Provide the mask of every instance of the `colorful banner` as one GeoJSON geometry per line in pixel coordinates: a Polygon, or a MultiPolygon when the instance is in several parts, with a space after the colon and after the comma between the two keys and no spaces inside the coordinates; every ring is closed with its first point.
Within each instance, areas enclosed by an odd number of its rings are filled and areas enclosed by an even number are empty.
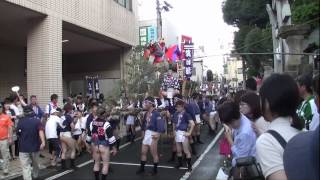
{"type": "Polygon", "coordinates": [[[178,61],[180,59],[181,55],[180,49],[179,49],[178,45],[172,45],[172,46],[168,48],[166,54],[165,53],[166,57],[170,63],[174,63],[178,61]]]}
{"type": "Polygon", "coordinates": [[[192,37],[187,36],[183,35],[181,37],[181,45],[182,55],[181,59],[185,60],[186,59],[185,56],[185,48],[184,47],[186,43],[191,43],[192,41],[192,37]]]}
{"type": "Polygon", "coordinates": [[[95,96],[98,100],[100,93],[100,91],[98,78],[95,78],[94,81],[94,86],[95,96]]]}
{"type": "Polygon", "coordinates": [[[87,95],[91,97],[93,96],[93,90],[94,84],[93,79],[87,79],[87,95]]]}
{"type": "Polygon", "coordinates": [[[189,41],[184,43],[184,54],[185,60],[184,64],[185,68],[185,77],[187,80],[191,80],[190,79],[192,75],[193,63],[193,58],[194,50],[193,43],[189,41]]]}

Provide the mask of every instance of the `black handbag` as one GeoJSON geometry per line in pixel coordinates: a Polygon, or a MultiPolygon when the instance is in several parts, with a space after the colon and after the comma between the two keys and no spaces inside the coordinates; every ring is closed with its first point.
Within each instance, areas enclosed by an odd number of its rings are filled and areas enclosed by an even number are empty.
{"type": "Polygon", "coordinates": [[[264,178],[260,164],[257,162],[255,157],[250,156],[248,157],[244,157],[236,159],[236,167],[234,168],[233,175],[233,179],[236,180],[265,180],[265,178],[264,178]]]}

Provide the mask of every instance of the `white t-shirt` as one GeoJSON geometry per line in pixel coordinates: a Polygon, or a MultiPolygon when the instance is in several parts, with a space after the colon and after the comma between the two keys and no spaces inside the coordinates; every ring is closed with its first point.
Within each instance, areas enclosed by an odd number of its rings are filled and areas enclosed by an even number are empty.
{"type": "Polygon", "coordinates": [[[319,125],[319,117],[318,108],[316,104],[315,99],[313,99],[310,101],[312,113],[313,115],[311,123],[310,122],[309,130],[316,130],[316,129],[319,125]]]}
{"type": "Polygon", "coordinates": [[[11,109],[15,112],[15,116],[19,116],[23,114],[22,113],[21,111],[15,104],[11,104],[10,106],[10,110],[11,109]]]}
{"type": "Polygon", "coordinates": [[[81,127],[82,122],[80,121],[83,119],[77,119],[77,122],[75,123],[74,132],[73,130],[73,135],[78,135],[82,134],[81,127]]]}
{"type": "MultiPolygon", "coordinates": [[[[271,134],[267,133],[263,133],[258,139],[256,143],[256,149],[257,159],[259,162],[261,166],[263,173],[266,178],[272,174],[280,170],[284,170],[283,159],[283,154],[284,150],[280,144],[271,134]]],[[[287,117],[279,117],[271,122],[270,125],[269,129],[278,132],[287,142],[294,136],[300,132],[300,131],[292,127],[290,122],[291,118],[287,117]]]]}
{"type": "Polygon", "coordinates": [[[256,120],[255,123],[256,126],[258,130],[261,134],[265,132],[269,129],[270,123],[271,122],[267,122],[262,116],[256,120]]]}
{"type": "Polygon", "coordinates": [[[51,101],[50,103],[46,105],[45,110],[45,114],[50,114],[52,113],[48,111],[53,111],[51,110],[58,108],[56,105],[55,107],[51,101]],[[50,108],[50,106],[51,106],[51,107],[50,108]]]}
{"type": "Polygon", "coordinates": [[[75,103],[74,102],[73,106],[77,111],[78,107],[80,111],[84,111],[85,109],[85,104],[83,104],[83,103],[78,105],[75,103]]]}
{"type": "Polygon", "coordinates": [[[84,116],[86,117],[82,117],[81,124],[81,129],[86,129],[86,127],[87,119],[89,115],[84,116]]]}
{"type": "Polygon", "coordinates": [[[62,128],[62,124],[63,120],[59,117],[55,115],[51,115],[46,123],[45,130],[45,134],[47,139],[58,138],[57,133],[57,128],[59,124],[62,128]]]}

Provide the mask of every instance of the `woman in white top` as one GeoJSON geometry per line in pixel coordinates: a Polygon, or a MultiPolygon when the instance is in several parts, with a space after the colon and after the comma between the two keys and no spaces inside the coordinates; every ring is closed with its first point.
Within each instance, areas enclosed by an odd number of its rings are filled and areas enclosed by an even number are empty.
{"type": "Polygon", "coordinates": [[[246,116],[246,117],[252,121],[252,126],[258,136],[260,136],[260,135],[268,130],[270,123],[271,122],[268,122],[262,117],[260,103],[260,99],[258,95],[254,92],[248,91],[250,92],[248,92],[241,96],[240,101],[239,108],[240,106],[240,112],[246,116]]]}
{"type": "Polygon", "coordinates": [[[134,142],[136,132],[135,131],[135,102],[131,101],[129,106],[127,108],[129,112],[128,113],[126,120],[126,126],[127,138],[127,142],[134,142]]]}
{"type": "Polygon", "coordinates": [[[72,133],[74,138],[76,142],[76,148],[78,157],[80,154],[81,156],[82,150],[85,146],[85,138],[84,140],[83,135],[85,128],[86,120],[87,119],[82,116],[82,112],[78,110],[76,110],[73,122],[74,124],[74,128],[72,133]]]}
{"type": "Polygon", "coordinates": [[[271,122],[268,131],[260,135],[257,141],[256,146],[257,159],[261,165],[264,176],[268,180],[288,180],[284,170],[283,157],[284,150],[283,145],[287,142],[294,136],[300,132],[303,127],[303,123],[297,118],[296,110],[299,104],[299,93],[297,85],[291,76],[283,74],[274,74],[265,80],[260,90],[261,103],[262,107],[262,113],[266,121],[271,122]],[[275,134],[279,137],[277,139],[275,134]],[[282,141],[278,140],[282,138],[282,141]]]}

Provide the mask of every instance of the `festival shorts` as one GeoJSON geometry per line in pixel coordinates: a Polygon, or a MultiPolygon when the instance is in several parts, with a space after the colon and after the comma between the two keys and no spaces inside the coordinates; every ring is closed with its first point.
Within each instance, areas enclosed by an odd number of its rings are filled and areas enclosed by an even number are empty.
{"type": "Polygon", "coordinates": [[[152,139],[152,135],[158,134],[155,132],[150,130],[146,130],[145,133],[144,138],[142,143],[144,144],[142,145],[151,145],[153,140],[152,139]]]}
{"type": "Polygon", "coordinates": [[[119,120],[111,120],[113,121],[109,121],[110,125],[114,131],[115,128],[116,129],[120,122],[119,120]]]}
{"type": "Polygon", "coordinates": [[[78,140],[81,135],[81,134],[77,135],[73,135],[73,139],[78,140]]]}
{"type": "Polygon", "coordinates": [[[63,137],[72,138],[72,136],[71,132],[67,131],[68,132],[60,132],[60,137],[63,137]]]}
{"type": "Polygon", "coordinates": [[[194,123],[199,124],[201,123],[201,119],[200,114],[196,114],[198,115],[195,115],[196,119],[196,122],[194,123]]]}
{"type": "Polygon", "coordinates": [[[216,117],[217,111],[213,111],[215,112],[210,112],[209,117],[210,119],[214,119],[215,115],[216,117]]]}
{"type": "Polygon", "coordinates": [[[186,136],[184,135],[186,131],[176,130],[175,142],[176,141],[178,143],[183,143],[185,140],[186,136]]]}
{"type": "Polygon", "coordinates": [[[49,152],[51,155],[53,151],[55,151],[55,155],[58,157],[59,157],[61,149],[60,142],[58,138],[51,138],[46,140],[48,141],[49,152]]]}
{"type": "Polygon", "coordinates": [[[108,147],[109,146],[109,142],[106,140],[94,140],[92,141],[93,145],[97,146],[100,145],[107,146],[108,147]]]}
{"type": "Polygon", "coordinates": [[[127,117],[126,125],[134,125],[134,120],[135,120],[134,116],[130,115],[127,117]]]}
{"type": "Polygon", "coordinates": [[[92,140],[91,136],[87,135],[86,134],[86,138],[84,139],[86,139],[86,143],[90,145],[92,144],[92,140]]]}

